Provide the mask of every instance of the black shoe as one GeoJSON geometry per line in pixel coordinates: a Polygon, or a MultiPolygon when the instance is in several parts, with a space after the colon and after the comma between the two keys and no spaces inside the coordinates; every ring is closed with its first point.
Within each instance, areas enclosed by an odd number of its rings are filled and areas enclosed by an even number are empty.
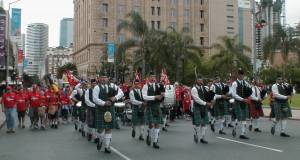
{"type": "Polygon", "coordinates": [[[94,143],[98,144],[99,140],[99,138],[95,138],[94,141],[94,143]]]}
{"type": "Polygon", "coordinates": [[[160,148],[158,144],[157,143],[153,143],[153,148],[158,149],[160,148]]]}
{"type": "Polygon", "coordinates": [[[271,128],[271,134],[274,135],[275,133],[275,127],[273,125],[271,128]]]}
{"type": "Polygon", "coordinates": [[[168,127],[171,125],[167,124],[164,126],[168,127]]]}
{"type": "Polygon", "coordinates": [[[219,134],[223,135],[226,135],[226,133],[222,130],[221,131],[220,129],[219,134]]]}
{"type": "Polygon", "coordinates": [[[86,132],[82,131],[82,137],[85,137],[85,133],[86,132]]]}
{"type": "Polygon", "coordinates": [[[289,137],[291,136],[283,132],[279,135],[282,137],[289,137]]]}
{"type": "Polygon", "coordinates": [[[105,148],[105,153],[106,153],[110,154],[111,152],[112,151],[108,148],[105,148]]]}
{"type": "Polygon", "coordinates": [[[253,126],[251,125],[249,125],[249,131],[252,131],[253,126]]]}
{"type": "Polygon", "coordinates": [[[146,138],[146,143],[149,147],[151,144],[151,139],[149,135],[149,133],[146,138]]]}
{"type": "Polygon", "coordinates": [[[248,137],[244,135],[240,135],[240,137],[238,138],[243,139],[250,139],[248,137]]]}
{"type": "Polygon", "coordinates": [[[57,124],[53,126],[55,127],[53,128],[58,129],[58,125],[57,124]]]}
{"type": "Polygon", "coordinates": [[[255,128],[254,131],[255,132],[260,132],[258,133],[262,132],[259,128],[255,128]]]}
{"type": "Polygon", "coordinates": [[[231,128],[235,127],[231,124],[228,124],[229,129],[230,128],[231,128]]]}
{"type": "Polygon", "coordinates": [[[52,123],[51,128],[54,128],[54,125],[52,123]]]}
{"type": "Polygon", "coordinates": [[[200,142],[204,144],[208,144],[208,142],[202,138],[201,140],[200,138],[200,142]]]}
{"type": "Polygon", "coordinates": [[[87,138],[88,136],[88,138],[89,143],[92,139],[92,134],[88,134],[87,138]]]}
{"type": "Polygon", "coordinates": [[[24,130],[25,126],[25,125],[23,125],[22,127],[24,130]]]}
{"type": "Polygon", "coordinates": [[[236,129],[233,129],[232,132],[232,136],[235,137],[236,137],[236,129]]]}
{"type": "Polygon", "coordinates": [[[42,125],[41,130],[45,130],[45,127],[43,126],[42,125]]]}
{"type": "Polygon", "coordinates": [[[140,141],[144,141],[144,139],[142,135],[140,135],[139,138],[140,141]]]}
{"type": "Polygon", "coordinates": [[[215,132],[215,129],[214,124],[210,124],[211,130],[213,132],[215,132]]]}
{"type": "Polygon", "coordinates": [[[75,127],[74,127],[77,132],[78,128],[78,127],[75,123],[75,127]]]}
{"type": "Polygon", "coordinates": [[[132,131],[132,138],[135,138],[136,133],[134,129],[132,131]]]}
{"type": "Polygon", "coordinates": [[[162,131],[168,132],[166,131],[168,131],[165,126],[164,128],[163,126],[162,131]]]}
{"type": "Polygon", "coordinates": [[[102,146],[102,144],[103,142],[99,140],[97,144],[97,150],[101,150],[102,146]]]}
{"type": "Polygon", "coordinates": [[[81,129],[78,130],[81,134],[82,130],[81,129]]]}
{"type": "Polygon", "coordinates": [[[199,142],[198,136],[196,135],[194,135],[194,142],[197,143],[199,142]]]}

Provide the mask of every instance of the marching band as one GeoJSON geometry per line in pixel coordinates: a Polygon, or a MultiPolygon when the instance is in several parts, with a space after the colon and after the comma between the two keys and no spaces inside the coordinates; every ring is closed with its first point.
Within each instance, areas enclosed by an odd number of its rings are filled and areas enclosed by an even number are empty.
{"type": "Polygon", "coordinates": [[[180,114],[186,117],[192,117],[192,123],[194,132],[193,137],[195,143],[200,143],[207,144],[206,133],[207,127],[210,123],[212,131],[216,129],[218,134],[224,135],[227,134],[224,130],[225,127],[232,127],[232,136],[236,137],[238,133],[240,139],[250,139],[247,135],[247,130],[257,132],[262,132],[260,126],[260,118],[265,116],[262,106],[262,102],[268,94],[271,98],[270,103],[271,110],[270,117],[272,121],[271,134],[275,134],[277,125],[281,126],[280,137],[291,137],[286,133],[287,123],[287,118],[292,116],[291,109],[289,105],[289,101],[294,94],[292,86],[284,82],[280,75],[267,94],[267,88],[263,86],[259,80],[254,78],[249,82],[245,79],[244,70],[238,70],[237,79],[222,82],[220,77],[217,74],[212,81],[206,84],[203,76],[197,76],[195,85],[190,90],[183,87],[176,82],[174,86],[168,83],[158,82],[155,73],[151,71],[146,83],[136,79],[133,82],[131,89],[126,89],[110,82],[106,73],[102,73],[97,79],[91,79],[90,83],[83,81],[74,86],[73,90],[68,86],[57,92],[51,87],[44,89],[37,85],[34,85],[29,89],[20,88],[15,92],[11,86],[7,86],[7,93],[3,94],[2,99],[2,103],[5,109],[7,125],[7,133],[15,133],[15,125],[13,119],[14,112],[18,114],[19,124],[19,128],[25,128],[25,115],[27,110],[31,121],[30,128],[34,130],[39,129],[44,130],[48,127],[57,129],[59,124],[64,122],[68,123],[71,118],[74,123],[75,129],[82,133],[82,137],[86,136],[88,141],[94,141],[97,145],[97,150],[101,150],[104,145],[104,153],[111,153],[110,145],[112,138],[112,130],[118,128],[118,120],[129,121],[132,126],[132,130],[131,134],[132,138],[138,137],[141,142],[145,140],[147,145],[156,149],[160,148],[159,141],[160,129],[167,131],[167,116],[172,120],[180,114]],[[145,125],[149,126],[148,127],[145,134],[145,125]],[[120,107],[124,110],[119,111],[120,107]]]}

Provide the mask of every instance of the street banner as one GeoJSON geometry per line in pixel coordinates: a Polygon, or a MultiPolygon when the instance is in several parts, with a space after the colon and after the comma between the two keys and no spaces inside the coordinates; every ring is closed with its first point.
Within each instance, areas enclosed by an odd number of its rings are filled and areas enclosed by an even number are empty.
{"type": "Polygon", "coordinates": [[[24,59],[23,62],[23,67],[24,69],[28,67],[29,61],[28,59],[24,59]]]}
{"type": "Polygon", "coordinates": [[[6,15],[4,14],[0,14],[0,66],[5,66],[5,51],[6,53],[5,48],[6,50],[5,45],[6,29],[6,15]]]}
{"type": "Polygon", "coordinates": [[[115,44],[113,43],[108,43],[107,47],[108,61],[110,63],[114,63],[115,49],[115,44]]]}
{"type": "Polygon", "coordinates": [[[238,7],[240,8],[247,9],[251,9],[251,0],[238,0],[238,7]]]}
{"type": "Polygon", "coordinates": [[[21,9],[13,8],[12,9],[11,27],[11,36],[21,36],[21,9]]]}
{"type": "Polygon", "coordinates": [[[24,55],[23,50],[18,50],[18,66],[22,66],[23,65],[24,55]]]}

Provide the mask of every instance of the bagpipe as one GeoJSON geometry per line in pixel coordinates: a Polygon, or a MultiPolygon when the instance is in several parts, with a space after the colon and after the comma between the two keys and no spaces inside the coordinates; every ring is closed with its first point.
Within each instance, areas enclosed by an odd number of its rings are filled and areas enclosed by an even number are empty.
{"type": "Polygon", "coordinates": [[[260,94],[261,97],[259,98],[264,99],[265,98],[267,93],[267,89],[262,89],[260,93],[260,94]]]}
{"type": "MultiPolygon", "coordinates": [[[[159,83],[156,85],[155,94],[156,95],[163,95],[166,91],[164,85],[165,84],[159,83]]],[[[164,97],[159,101],[162,102],[164,101],[164,97]]]]}
{"type": "Polygon", "coordinates": [[[293,94],[293,86],[289,84],[285,84],[287,85],[284,85],[285,90],[285,94],[288,96],[292,96],[293,94]]]}
{"type": "Polygon", "coordinates": [[[242,98],[246,99],[247,98],[251,96],[252,94],[252,88],[246,85],[243,85],[242,88],[242,94],[243,92],[242,98]]]}
{"type": "Polygon", "coordinates": [[[205,88],[204,91],[205,89],[204,94],[205,103],[206,102],[212,102],[214,99],[215,93],[214,92],[210,90],[211,91],[207,91],[205,88]]]}
{"type": "Polygon", "coordinates": [[[228,85],[225,85],[222,89],[222,94],[224,95],[228,95],[230,91],[230,89],[228,85]]]}

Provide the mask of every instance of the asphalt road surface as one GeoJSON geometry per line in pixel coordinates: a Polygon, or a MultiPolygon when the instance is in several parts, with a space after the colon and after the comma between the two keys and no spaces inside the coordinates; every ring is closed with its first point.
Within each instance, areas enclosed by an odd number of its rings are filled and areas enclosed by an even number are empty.
{"type": "Polygon", "coordinates": [[[89,142],[73,129],[73,125],[61,125],[58,130],[48,129],[45,131],[32,131],[28,129],[18,129],[16,134],[7,135],[4,128],[0,131],[0,160],[131,160],[199,160],[254,160],[281,160],[285,159],[288,160],[299,159],[300,153],[300,121],[288,121],[288,133],[293,137],[289,138],[283,138],[278,135],[272,136],[269,131],[271,124],[267,119],[263,119],[262,126],[263,133],[247,133],[251,140],[241,140],[238,138],[233,138],[230,133],[232,129],[226,129],[227,135],[221,136],[216,133],[212,133],[208,128],[207,139],[209,144],[205,145],[201,144],[195,144],[193,141],[193,131],[191,121],[179,120],[171,124],[169,131],[160,133],[160,144],[161,148],[158,150],[147,146],[146,143],[131,138],[131,131],[129,127],[123,127],[119,130],[114,130],[112,142],[112,154],[106,154],[102,151],[97,151],[94,143],[89,142]]]}

